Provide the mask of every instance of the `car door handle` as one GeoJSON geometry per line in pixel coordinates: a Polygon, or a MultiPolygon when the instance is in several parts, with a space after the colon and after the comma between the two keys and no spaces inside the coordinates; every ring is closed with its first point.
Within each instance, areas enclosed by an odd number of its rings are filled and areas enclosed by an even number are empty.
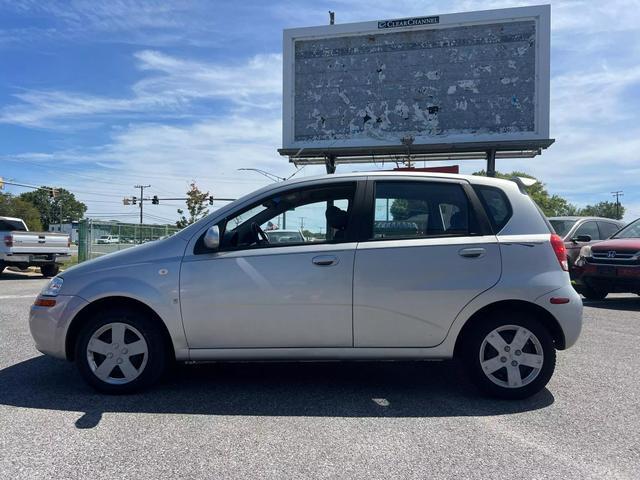
{"type": "Polygon", "coordinates": [[[313,264],[317,265],[318,266],[329,266],[336,265],[339,261],[337,257],[330,255],[321,255],[314,257],[312,260],[313,264]]]}
{"type": "Polygon", "coordinates": [[[479,258],[483,256],[486,252],[487,251],[483,248],[467,248],[459,250],[458,254],[463,257],[468,258],[479,258]]]}

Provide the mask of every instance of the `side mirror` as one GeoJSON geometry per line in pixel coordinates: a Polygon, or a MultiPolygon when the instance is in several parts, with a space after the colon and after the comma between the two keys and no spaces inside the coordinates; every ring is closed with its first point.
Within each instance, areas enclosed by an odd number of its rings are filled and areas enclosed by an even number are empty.
{"type": "Polygon", "coordinates": [[[207,230],[204,236],[203,241],[205,246],[209,249],[218,249],[220,242],[220,237],[219,228],[216,224],[207,230]]]}
{"type": "Polygon", "coordinates": [[[579,242],[583,242],[587,243],[592,241],[592,237],[589,235],[579,235],[573,238],[572,237],[572,241],[576,243],[579,242]]]}

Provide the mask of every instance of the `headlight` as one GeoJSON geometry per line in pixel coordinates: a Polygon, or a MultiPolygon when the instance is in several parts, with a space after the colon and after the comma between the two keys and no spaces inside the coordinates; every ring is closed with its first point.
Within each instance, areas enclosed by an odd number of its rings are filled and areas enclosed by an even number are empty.
{"type": "Polygon", "coordinates": [[[54,277],[45,288],[41,291],[41,295],[46,296],[50,296],[54,297],[58,295],[63,285],[63,279],[60,277],[54,277]]]}
{"type": "Polygon", "coordinates": [[[581,248],[580,253],[579,252],[580,257],[586,258],[591,257],[592,253],[591,250],[591,246],[587,245],[581,248]]]}

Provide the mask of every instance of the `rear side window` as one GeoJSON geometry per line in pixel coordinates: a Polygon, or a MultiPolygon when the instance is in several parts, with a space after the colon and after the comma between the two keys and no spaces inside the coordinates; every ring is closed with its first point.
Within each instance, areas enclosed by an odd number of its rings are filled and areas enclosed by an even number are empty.
{"type": "Polygon", "coordinates": [[[420,238],[445,235],[450,236],[469,235],[469,207],[466,195],[460,185],[451,183],[415,182],[390,182],[376,182],[375,207],[375,212],[373,224],[373,239],[406,238],[420,238]]]}
{"type": "Polygon", "coordinates": [[[484,208],[495,233],[498,233],[506,224],[512,216],[512,208],[504,192],[498,188],[480,185],[475,185],[474,188],[484,208]]]}

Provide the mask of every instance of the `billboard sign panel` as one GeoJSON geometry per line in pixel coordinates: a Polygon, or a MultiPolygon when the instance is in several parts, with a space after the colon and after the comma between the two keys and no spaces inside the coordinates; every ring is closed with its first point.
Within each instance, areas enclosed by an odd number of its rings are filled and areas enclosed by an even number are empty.
{"type": "Polygon", "coordinates": [[[358,148],[385,149],[411,141],[414,147],[457,143],[490,144],[545,141],[549,136],[549,78],[550,6],[540,6],[418,17],[284,30],[283,155],[288,150],[311,149],[340,154],[358,148]]]}

